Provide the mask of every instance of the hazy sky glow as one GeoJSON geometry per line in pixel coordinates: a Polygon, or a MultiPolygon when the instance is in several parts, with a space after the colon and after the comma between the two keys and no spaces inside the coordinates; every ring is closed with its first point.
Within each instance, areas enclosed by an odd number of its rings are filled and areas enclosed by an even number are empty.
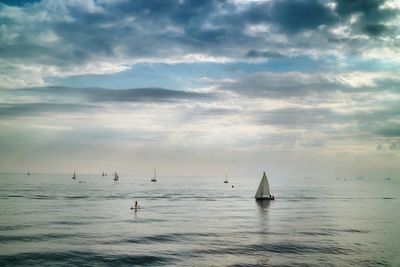
{"type": "Polygon", "coordinates": [[[258,175],[263,168],[277,176],[336,176],[399,177],[400,170],[400,3],[395,0],[286,0],[232,1],[163,0],[159,1],[97,0],[44,0],[40,1],[0,1],[0,146],[0,171],[33,171],[68,172],[75,169],[81,172],[98,172],[104,170],[134,173],[150,173],[155,164],[168,175],[222,175],[227,172],[234,176],[258,175]]]}

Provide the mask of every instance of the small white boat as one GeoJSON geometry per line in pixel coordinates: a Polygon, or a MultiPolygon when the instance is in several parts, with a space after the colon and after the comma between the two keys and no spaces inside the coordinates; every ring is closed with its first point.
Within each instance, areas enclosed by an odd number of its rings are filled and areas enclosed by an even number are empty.
{"type": "Polygon", "coordinates": [[[268,180],[266,175],[264,171],[260,184],[256,193],[255,198],[257,200],[275,200],[274,196],[270,194],[270,192],[268,180]]]}
{"type": "Polygon", "coordinates": [[[156,175],[156,168],[154,168],[154,175],[152,179],[151,177],[151,182],[157,182],[156,175]]]}

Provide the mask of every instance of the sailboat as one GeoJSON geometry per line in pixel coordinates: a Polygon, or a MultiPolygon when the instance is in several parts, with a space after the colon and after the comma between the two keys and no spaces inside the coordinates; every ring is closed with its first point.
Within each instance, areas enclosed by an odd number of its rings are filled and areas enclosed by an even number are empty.
{"type": "Polygon", "coordinates": [[[72,178],[72,179],[76,179],[76,175],[74,171],[72,178]]]}
{"type": "Polygon", "coordinates": [[[226,173],[225,177],[226,175],[226,178],[224,182],[224,183],[228,183],[228,177],[226,173]]]}
{"type": "Polygon", "coordinates": [[[255,198],[257,200],[273,200],[275,199],[273,195],[270,194],[270,192],[268,180],[266,175],[265,172],[263,172],[263,176],[261,180],[260,184],[256,193],[255,198]]]}
{"type": "Polygon", "coordinates": [[[157,182],[156,175],[156,168],[154,168],[154,176],[155,177],[151,178],[151,182],[157,182]]]}
{"type": "Polygon", "coordinates": [[[119,180],[119,176],[118,176],[117,172],[115,172],[114,179],[112,180],[117,181],[119,180]]]}

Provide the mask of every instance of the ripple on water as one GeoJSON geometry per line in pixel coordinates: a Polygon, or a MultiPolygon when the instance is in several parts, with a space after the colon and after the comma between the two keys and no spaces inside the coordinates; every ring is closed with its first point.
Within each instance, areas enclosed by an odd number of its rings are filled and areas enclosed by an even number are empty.
{"type": "Polygon", "coordinates": [[[140,265],[144,266],[149,265],[153,266],[156,265],[164,265],[171,262],[172,259],[164,256],[144,255],[126,255],[102,254],[93,252],[73,251],[65,251],[67,252],[31,253],[20,253],[4,256],[0,255],[0,266],[10,266],[8,265],[16,266],[43,266],[43,262],[48,266],[107,266],[140,265]]]}
{"type": "Polygon", "coordinates": [[[108,241],[102,242],[102,244],[121,244],[128,243],[147,244],[170,243],[176,243],[195,239],[201,237],[209,237],[211,236],[216,237],[219,235],[215,233],[171,233],[169,234],[161,234],[144,236],[140,236],[129,238],[124,238],[108,241]]]}
{"type": "Polygon", "coordinates": [[[285,242],[280,243],[262,244],[257,244],[243,245],[239,247],[233,247],[221,249],[209,249],[194,251],[192,251],[196,253],[209,254],[231,254],[250,255],[254,255],[254,253],[265,252],[273,253],[278,254],[291,254],[304,255],[312,253],[328,254],[341,255],[347,255],[353,251],[348,248],[344,248],[334,245],[313,245],[301,244],[285,242]]]}
{"type": "Polygon", "coordinates": [[[27,235],[4,235],[0,236],[0,243],[13,242],[35,242],[53,240],[59,240],[76,236],[75,234],[70,234],[50,233],[45,233],[47,234],[27,235]]]}

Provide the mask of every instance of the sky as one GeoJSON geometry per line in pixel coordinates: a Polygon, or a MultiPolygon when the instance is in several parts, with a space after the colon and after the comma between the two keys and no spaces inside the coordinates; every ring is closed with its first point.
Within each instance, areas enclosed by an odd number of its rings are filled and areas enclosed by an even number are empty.
{"type": "Polygon", "coordinates": [[[263,170],[274,177],[317,177],[326,178],[363,176],[373,179],[400,178],[400,2],[396,0],[237,0],[215,1],[177,0],[12,0],[0,2],[0,171],[63,172],[97,173],[104,171],[150,175],[155,165],[160,175],[199,176],[203,175],[241,177],[261,176],[263,170]]]}

